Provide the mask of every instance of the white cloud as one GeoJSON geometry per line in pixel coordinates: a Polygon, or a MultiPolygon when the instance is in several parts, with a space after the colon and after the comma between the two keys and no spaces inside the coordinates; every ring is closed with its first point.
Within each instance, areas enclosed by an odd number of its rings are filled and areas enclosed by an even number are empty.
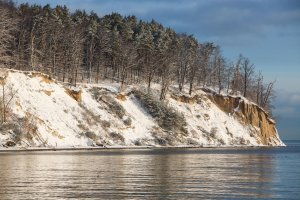
{"type": "Polygon", "coordinates": [[[276,94],[277,96],[274,103],[275,104],[275,108],[274,113],[279,116],[283,118],[286,117],[291,117],[296,118],[300,117],[300,92],[292,92],[285,90],[281,90],[276,94]]]}
{"type": "Polygon", "coordinates": [[[300,105],[300,94],[293,94],[290,98],[290,102],[295,105],[300,105]]]}
{"type": "Polygon", "coordinates": [[[288,116],[292,116],[296,114],[296,111],[294,107],[290,106],[282,106],[277,108],[276,107],[275,112],[276,114],[283,117],[288,116]]]}

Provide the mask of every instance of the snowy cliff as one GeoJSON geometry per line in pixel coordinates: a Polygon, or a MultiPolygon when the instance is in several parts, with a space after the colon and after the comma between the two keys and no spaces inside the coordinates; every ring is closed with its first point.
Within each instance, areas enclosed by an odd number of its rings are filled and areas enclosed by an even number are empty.
{"type": "Polygon", "coordinates": [[[155,99],[155,90],[152,95],[148,95],[141,87],[129,87],[122,93],[118,93],[118,84],[104,83],[95,85],[89,84],[83,84],[75,88],[60,83],[43,74],[36,72],[20,72],[1,69],[0,75],[3,80],[0,84],[9,91],[5,96],[7,100],[13,93],[13,97],[6,111],[7,119],[0,127],[0,146],[35,147],[76,147],[99,146],[247,146],[259,146],[263,145],[278,146],[284,145],[279,138],[274,121],[270,119],[265,111],[256,105],[240,97],[222,96],[203,90],[197,90],[193,97],[171,91],[164,104],[155,99]]]}

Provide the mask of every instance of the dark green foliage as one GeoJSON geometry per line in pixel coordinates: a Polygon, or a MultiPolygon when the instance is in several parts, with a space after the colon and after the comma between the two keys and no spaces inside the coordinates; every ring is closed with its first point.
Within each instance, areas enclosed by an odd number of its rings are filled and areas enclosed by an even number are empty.
{"type": "Polygon", "coordinates": [[[106,100],[106,102],[109,107],[110,111],[111,111],[117,115],[121,120],[125,114],[125,109],[116,101],[111,97],[109,98],[111,101],[110,100],[108,104],[106,100]]]}
{"type": "Polygon", "coordinates": [[[141,140],[140,141],[139,139],[135,141],[134,144],[136,146],[141,146],[142,145],[141,140]]]}
{"type": "Polygon", "coordinates": [[[123,142],[123,144],[125,140],[124,137],[120,134],[115,132],[111,132],[110,135],[114,140],[123,142]]]}
{"type": "Polygon", "coordinates": [[[102,88],[93,87],[91,90],[93,96],[97,101],[101,101],[105,103],[109,108],[109,112],[110,111],[115,114],[115,115],[121,119],[123,118],[123,117],[126,113],[125,109],[111,96],[110,96],[108,92],[102,88]]]}
{"type": "Polygon", "coordinates": [[[166,146],[167,145],[167,141],[163,138],[156,138],[155,141],[155,143],[159,144],[157,145],[166,146]]]}
{"type": "Polygon", "coordinates": [[[186,133],[186,128],[185,128],[187,124],[185,119],[182,113],[180,113],[176,110],[162,101],[161,101],[156,98],[150,93],[145,93],[141,91],[136,90],[135,89],[134,94],[139,100],[144,107],[153,118],[158,122],[159,126],[168,131],[181,132],[186,133]]]}
{"type": "Polygon", "coordinates": [[[144,93],[140,91],[136,90],[135,89],[134,94],[140,101],[147,110],[151,116],[155,118],[161,118],[159,117],[163,116],[163,108],[166,107],[161,104],[165,104],[164,103],[156,99],[155,98],[151,93],[144,93]]]}
{"type": "Polygon", "coordinates": [[[99,138],[98,137],[95,133],[88,131],[83,133],[82,133],[79,135],[87,137],[94,141],[95,141],[99,138]]]}

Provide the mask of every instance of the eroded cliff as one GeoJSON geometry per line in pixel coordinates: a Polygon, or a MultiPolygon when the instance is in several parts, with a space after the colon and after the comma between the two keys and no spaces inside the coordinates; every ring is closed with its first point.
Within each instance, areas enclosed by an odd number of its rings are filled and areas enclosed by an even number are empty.
{"type": "Polygon", "coordinates": [[[254,127],[253,132],[259,135],[260,139],[260,143],[264,145],[277,145],[282,143],[278,135],[276,127],[276,122],[270,118],[267,112],[257,105],[241,97],[225,96],[217,94],[210,94],[209,97],[220,109],[229,114],[236,116],[239,121],[244,125],[250,125],[254,127]]]}

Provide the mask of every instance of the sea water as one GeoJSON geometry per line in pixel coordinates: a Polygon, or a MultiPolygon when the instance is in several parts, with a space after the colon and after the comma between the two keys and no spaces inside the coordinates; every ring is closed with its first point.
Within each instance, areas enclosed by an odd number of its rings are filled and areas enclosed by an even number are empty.
{"type": "Polygon", "coordinates": [[[162,149],[75,151],[39,152],[12,152],[0,153],[0,199],[67,199],[71,198],[78,199],[230,199],[234,198],[259,199],[300,199],[300,141],[286,141],[287,147],[257,148],[229,148],[181,149],[162,149]]]}

